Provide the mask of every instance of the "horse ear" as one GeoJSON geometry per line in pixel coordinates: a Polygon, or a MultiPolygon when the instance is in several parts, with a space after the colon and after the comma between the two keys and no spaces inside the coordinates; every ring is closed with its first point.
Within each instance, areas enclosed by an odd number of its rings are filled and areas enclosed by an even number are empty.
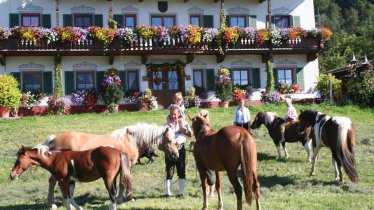
{"type": "Polygon", "coordinates": [[[164,135],[165,134],[169,131],[169,127],[167,126],[164,131],[164,135]]]}
{"type": "Polygon", "coordinates": [[[190,116],[192,115],[188,114],[188,117],[191,122],[193,119],[194,118],[190,116]]]}
{"type": "Polygon", "coordinates": [[[206,115],[202,115],[203,117],[207,119],[208,115],[209,114],[204,114],[206,115]]]}

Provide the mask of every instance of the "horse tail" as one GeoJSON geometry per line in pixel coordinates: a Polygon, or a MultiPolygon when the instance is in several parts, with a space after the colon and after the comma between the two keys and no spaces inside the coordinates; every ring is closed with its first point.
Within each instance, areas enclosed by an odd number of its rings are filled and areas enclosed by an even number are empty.
{"type": "Polygon", "coordinates": [[[354,150],[355,135],[352,123],[348,118],[342,118],[345,120],[341,122],[337,122],[338,124],[338,146],[341,146],[340,147],[337,152],[337,155],[341,162],[346,173],[351,181],[357,183],[358,181],[358,176],[355,165],[354,150]]]}
{"type": "Polygon", "coordinates": [[[252,162],[257,160],[253,160],[253,158],[257,158],[252,154],[251,147],[252,145],[250,141],[249,135],[245,135],[241,134],[240,139],[242,141],[241,152],[241,165],[243,178],[243,182],[246,201],[249,204],[251,204],[253,198],[253,194],[252,193],[254,181],[253,172],[253,167],[256,168],[256,166],[253,166],[252,162]]]}
{"type": "MultiPolygon", "coordinates": [[[[131,187],[132,189],[131,182],[131,176],[130,172],[131,166],[131,162],[127,154],[121,152],[120,155],[121,166],[120,167],[120,183],[127,187],[126,188],[127,193],[131,194],[131,187]]],[[[127,196],[129,196],[128,194],[127,196]]]]}

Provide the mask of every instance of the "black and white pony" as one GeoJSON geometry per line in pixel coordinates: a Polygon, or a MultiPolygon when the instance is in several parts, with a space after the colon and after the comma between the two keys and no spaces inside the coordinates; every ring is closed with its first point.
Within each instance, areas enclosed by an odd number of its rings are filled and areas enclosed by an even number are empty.
{"type": "Polygon", "coordinates": [[[313,154],[312,161],[311,176],[315,176],[315,169],[318,154],[322,146],[326,146],[329,147],[332,153],[332,160],[335,171],[335,180],[341,182],[343,181],[343,177],[341,168],[343,167],[349,178],[353,182],[358,183],[358,175],[356,170],[354,154],[355,152],[355,146],[356,142],[354,125],[350,119],[346,117],[337,116],[331,117],[320,112],[309,110],[301,111],[299,118],[300,122],[299,131],[303,131],[307,126],[313,126],[314,133],[316,141],[316,147],[313,154]]]}
{"type": "MultiPolygon", "coordinates": [[[[285,122],[283,118],[279,117],[276,113],[272,112],[261,111],[257,113],[257,114],[251,125],[251,129],[257,129],[263,124],[265,125],[271,138],[276,146],[277,150],[277,159],[281,159],[280,145],[281,137],[281,124],[285,122]]],[[[312,141],[312,131],[310,126],[306,131],[301,134],[298,133],[299,122],[296,121],[288,124],[285,128],[285,142],[282,143],[283,150],[285,154],[286,160],[289,156],[286,147],[286,143],[301,142],[307,153],[306,163],[311,161],[311,156],[310,154],[312,141]]]]}

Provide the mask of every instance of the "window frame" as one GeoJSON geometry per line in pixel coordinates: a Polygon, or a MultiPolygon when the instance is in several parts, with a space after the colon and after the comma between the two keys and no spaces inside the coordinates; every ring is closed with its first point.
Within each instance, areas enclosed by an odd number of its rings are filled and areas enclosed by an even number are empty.
{"type": "MultiPolygon", "coordinates": [[[[149,25],[154,26],[156,25],[153,25],[153,18],[161,18],[161,26],[164,27],[165,27],[164,20],[166,18],[172,18],[173,20],[173,25],[171,26],[175,26],[176,24],[176,16],[174,15],[151,15],[151,24],[149,25]]],[[[158,27],[157,25],[156,27],[158,27]]]]}
{"type": "MultiPolygon", "coordinates": [[[[244,27],[248,27],[248,16],[246,15],[231,15],[227,16],[229,17],[229,23],[228,23],[230,27],[234,27],[236,26],[244,28],[244,27]],[[240,26],[236,25],[235,26],[231,25],[231,19],[233,18],[238,18],[236,19],[241,18],[245,19],[244,20],[244,26],[240,26]]],[[[237,20],[236,22],[238,22],[237,20]]]]}
{"type": "MultiPolygon", "coordinates": [[[[280,83],[279,72],[280,71],[290,71],[291,73],[291,84],[288,84],[289,85],[295,84],[296,82],[296,78],[295,73],[296,75],[296,69],[292,67],[284,67],[282,68],[276,68],[277,79],[276,84],[278,87],[281,84],[286,84],[288,83],[280,83]]],[[[284,75],[284,81],[282,82],[287,81],[288,77],[287,79],[285,72],[284,75]]]]}
{"type": "MultiPolygon", "coordinates": [[[[230,73],[231,73],[232,77],[232,85],[234,86],[238,86],[242,88],[243,87],[250,85],[251,85],[252,78],[251,78],[252,76],[250,72],[250,68],[235,68],[233,69],[232,69],[230,73]],[[240,79],[240,84],[238,85],[235,84],[234,81],[234,71],[241,71],[239,72],[245,71],[247,74],[247,83],[246,85],[242,85],[241,83],[243,79],[241,78],[240,79]]],[[[241,77],[241,73],[240,76],[241,77]]]]}
{"type": "Polygon", "coordinates": [[[127,79],[126,86],[126,91],[130,91],[129,90],[137,92],[140,91],[139,73],[139,71],[137,70],[127,70],[126,73],[126,81],[127,79]],[[137,86],[135,90],[131,89],[130,90],[129,84],[130,86],[129,78],[130,80],[130,73],[135,73],[136,75],[136,86],[137,86]]]}
{"type": "Polygon", "coordinates": [[[201,81],[202,87],[200,88],[204,88],[206,90],[205,80],[205,76],[204,72],[205,73],[204,69],[193,69],[192,75],[193,75],[192,81],[193,87],[196,87],[194,77],[195,79],[194,75],[195,77],[195,72],[199,72],[201,76],[201,81]]]}
{"type": "MultiPolygon", "coordinates": [[[[80,71],[75,71],[75,90],[89,90],[93,89],[97,90],[96,83],[96,71],[92,70],[86,71],[88,70],[82,70],[80,71]],[[86,89],[88,88],[82,89],[78,88],[78,81],[79,83],[78,79],[78,75],[81,74],[86,74],[89,73],[93,75],[93,88],[86,89]]],[[[85,87],[87,84],[89,83],[85,83],[85,87]]]]}
{"type": "Polygon", "coordinates": [[[91,25],[92,27],[94,23],[94,18],[92,14],[73,14],[73,26],[75,27],[79,27],[83,29],[88,29],[91,25]],[[76,21],[77,23],[76,18],[83,18],[85,17],[89,17],[90,19],[91,24],[88,26],[87,27],[87,28],[84,26],[84,18],[83,21],[83,27],[81,26],[77,26],[76,23],[76,21]]]}
{"type": "MultiPolygon", "coordinates": [[[[25,27],[41,27],[41,14],[37,13],[21,13],[21,26],[25,27]],[[33,25],[25,26],[24,23],[24,22],[23,18],[25,17],[29,17],[29,18],[33,17],[37,17],[38,19],[38,25],[33,25]]],[[[30,21],[31,23],[31,20],[30,21]]]]}
{"type": "Polygon", "coordinates": [[[191,14],[189,18],[189,21],[190,25],[194,25],[192,23],[192,18],[198,18],[198,25],[196,26],[202,26],[202,16],[200,15],[195,14],[191,14]]]}
{"type": "Polygon", "coordinates": [[[280,29],[281,28],[288,28],[292,27],[291,20],[291,16],[289,15],[275,15],[274,14],[273,19],[274,28],[280,29]],[[281,18],[281,20],[279,21],[281,21],[285,18],[289,19],[287,20],[288,22],[288,26],[277,27],[276,20],[277,18],[281,18]]]}
{"type": "Polygon", "coordinates": [[[124,18],[123,21],[124,21],[123,23],[124,27],[130,28],[127,26],[126,18],[128,17],[132,17],[134,20],[134,25],[132,29],[135,29],[137,25],[137,15],[135,14],[124,14],[123,17],[124,18]]]}
{"type": "MultiPolygon", "coordinates": [[[[22,71],[21,73],[22,87],[22,91],[38,91],[43,92],[43,71],[22,71]],[[40,77],[40,88],[39,90],[35,89],[30,90],[25,88],[25,80],[24,76],[25,76],[24,74],[36,75],[37,73],[40,77]]],[[[31,84],[34,85],[36,84],[31,84]]]]}

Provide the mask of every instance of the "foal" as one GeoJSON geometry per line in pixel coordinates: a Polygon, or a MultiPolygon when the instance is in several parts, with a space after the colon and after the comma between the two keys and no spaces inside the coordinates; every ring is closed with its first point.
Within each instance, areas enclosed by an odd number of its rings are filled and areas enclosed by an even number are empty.
{"type": "Polygon", "coordinates": [[[127,154],[122,153],[115,149],[110,147],[100,147],[93,149],[79,152],[71,151],[57,151],[49,152],[47,147],[41,150],[37,148],[28,148],[22,147],[18,152],[18,156],[14,166],[10,174],[10,178],[13,180],[17,178],[32,165],[37,165],[49,171],[57,180],[63,196],[66,209],[70,210],[70,203],[78,210],[81,209],[74,199],[75,182],[92,182],[102,177],[109,195],[111,202],[109,209],[116,209],[115,197],[116,189],[116,179],[119,174],[123,174],[120,177],[130,178],[130,163],[127,154]]]}
{"type": "MultiPolygon", "coordinates": [[[[277,160],[281,159],[280,145],[281,137],[281,132],[280,130],[281,124],[285,121],[274,112],[259,111],[251,125],[251,129],[257,129],[263,124],[265,125],[271,138],[276,146],[277,150],[277,160]]],[[[283,150],[285,154],[286,160],[289,156],[287,151],[285,142],[291,143],[297,141],[301,142],[305,149],[307,154],[306,162],[311,162],[311,157],[310,155],[312,139],[313,135],[311,126],[307,127],[305,131],[301,135],[298,131],[299,121],[294,122],[289,124],[285,127],[285,140],[282,144],[283,150]]]]}

